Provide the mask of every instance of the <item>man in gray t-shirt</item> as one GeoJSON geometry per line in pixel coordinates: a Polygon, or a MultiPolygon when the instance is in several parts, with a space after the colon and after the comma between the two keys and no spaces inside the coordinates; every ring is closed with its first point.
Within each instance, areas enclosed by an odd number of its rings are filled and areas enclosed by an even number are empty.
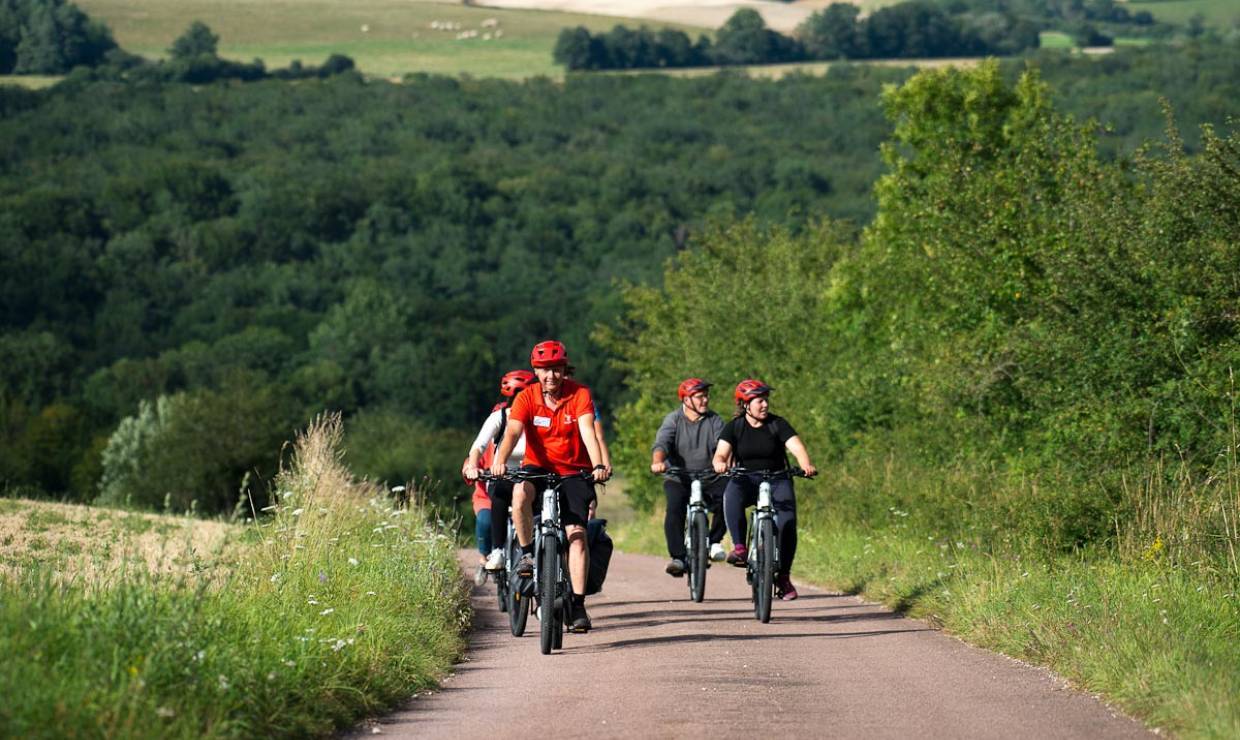
{"type": "MultiPolygon", "coordinates": [[[[657,433],[652,450],[651,472],[665,475],[664,488],[667,499],[667,508],[664,524],[668,551],[671,558],[665,571],[676,578],[684,575],[686,552],[684,538],[685,519],[690,495],[690,479],[686,476],[667,473],[670,468],[694,472],[712,470],[711,461],[725,422],[709,408],[709,383],[699,378],[688,378],[678,388],[680,407],[666,415],[657,433]]],[[[722,496],[727,480],[713,476],[703,480],[703,494],[712,516],[710,534],[710,558],[716,561],[723,560],[725,553],[721,543],[726,530],[722,509],[722,496]]]]}

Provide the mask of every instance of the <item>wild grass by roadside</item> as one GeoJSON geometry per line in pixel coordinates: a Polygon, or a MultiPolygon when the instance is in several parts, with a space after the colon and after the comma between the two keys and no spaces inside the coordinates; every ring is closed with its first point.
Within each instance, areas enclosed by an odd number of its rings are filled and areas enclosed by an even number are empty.
{"type": "Polygon", "coordinates": [[[319,421],[298,440],[294,463],[277,479],[278,505],[245,530],[243,540],[210,558],[198,555],[186,571],[153,572],[138,564],[98,583],[54,579],[51,569],[32,563],[0,579],[0,652],[7,657],[0,668],[0,736],[242,737],[323,735],[391,705],[432,684],[459,653],[469,616],[452,544],[418,508],[397,508],[382,489],[352,480],[338,457],[339,420],[319,421]]]}
{"type": "Polygon", "coordinates": [[[965,544],[891,530],[877,531],[845,527],[823,527],[821,523],[804,531],[796,569],[806,577],[842,588],[935,622],[969,642],[1049,668],[1085,690],[1103,695],[1107,700],[1156,726],[1186,737],[1236,737],[1240,732],[1240,607],[1234,586],[1204,579],[1182,570],[1119,562],[1100,553],[1044,559],[982,553],[965,544]]]}

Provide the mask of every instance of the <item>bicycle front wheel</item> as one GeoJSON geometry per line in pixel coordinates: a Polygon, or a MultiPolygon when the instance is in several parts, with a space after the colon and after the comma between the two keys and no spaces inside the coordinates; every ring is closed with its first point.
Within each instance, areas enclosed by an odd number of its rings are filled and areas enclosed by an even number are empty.
{"type": "Polygon", "coordinates": [[[515,637],[523,636],[526,626],[530,609],[530,597],[521,593],[520,578],[510,589],[508,610],[511,634],[515,637]]]}
{"type": "Polygon", "coordinates": [[[556,633],[560,628],[560,604],[557,603],[561,595],[557,593],[559,578],[559,543],[557,537],[545,536],[542,540],[542,546],[538,555],[539,560],[538,567],[540,619],[540,648],[543,655],[550,654],[554,646],[556,633]]]}
{"type": "Polygon", "coordinates": [[[774,524],[770,518],[759,519],[756,540],[756,572],[754,576],[754,602],[756,618],[763,623],[769,623],[774,585],[774,557],[775,551],[774,524]]]}
{"type": "Polygon", "coordinates": [[[689,587],[692,601],[700,603],[704,599],[706,572],[709,554],[709,548],[707,522],[706,514],[701,511],[697,511],[692,514],[689,524],[690,530],[688,554],[689,564],[689,587]]]}

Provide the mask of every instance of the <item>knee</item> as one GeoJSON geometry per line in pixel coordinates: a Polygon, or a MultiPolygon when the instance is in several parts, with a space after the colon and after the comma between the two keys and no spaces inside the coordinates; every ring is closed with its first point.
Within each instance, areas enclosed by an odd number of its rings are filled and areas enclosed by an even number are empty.
{"type": "Polygon", "coordinates": [[[586,541],[586,533],[584,527],[577,525],[569,525],[564,528],[570,548],[584,548],[586,541]]]}

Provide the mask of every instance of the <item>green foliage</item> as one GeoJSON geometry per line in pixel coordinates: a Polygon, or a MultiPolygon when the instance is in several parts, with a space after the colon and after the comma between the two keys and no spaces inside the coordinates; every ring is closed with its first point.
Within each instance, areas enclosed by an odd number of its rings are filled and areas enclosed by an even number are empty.
{"type": "MultiPolygon", "coordinates": [[[[382,408],[435,429],[471,429],[489,410],[496,376],[524,362],[531,342],[553,335],[567,341],[583,377],[610,410],[625,401],[621,371],[608,366],[609,352],[589,339],[589,326],[615,323],[622,303],[609,278],[652,285],[664,261],[701,237],[707,222],[751,213],[758,232],[779,224],[794,238],[815,217],[862,224],[870,218],[879,143],[890,131],[876,102],[882,84],[906,79],[910,71],[840,65],[824,77],[760,81],[727,75],[701,79],[581,77],[560,85],[423,77],[399,85],[364,83],[352,74],[291,85],[276,81],[191,88],[134,69],[79,75],[55,89],[38,93],[0,88],[0,390],[5,399],[2,485],[89,498],[97,487],[80,481],[99,465],[99,443],[143,401],[195,391],[230,394],[230,377],[241,374],[272,415],[248,417],[256,436],[274,442],[261,456],[238,451],[210,498],[229,511],[249,459],[267,475],[289,428],[319,411],[382,408]],[[56,402],[75,408],[73,431],[43,450],[56,458],[32,461],[26,433],[45,407],[56,402]]],[[[1187,149],[1202,151],[1198,122],[1223,122],[1240,92],[1240,55],[1227,45],[1195,44],[1181,49],[1124,50],[1098,60],[1049,55],[1037,59],[1070,112],[1103,117],[1102,160],[1130,151],[1164,126],[1156,97],[1166,94],[1183,122],[1187,149]]],[[[828,444],[892,422],[898,409],[947,410],[977,388],[939,377],[929,401],[903,391],[907,368],[877,360],[831,371],[867,389],[865,398],[838,393],[828,444]]],[[[860,312],[868,300],[841,282],[835,295],[843,352],[880,352],[879,315],[860,312]]],[[[1037,409],[993,403],[1006,390],[981,398],[1026,436],[1037,409]]],[[[1165,416],[1188,386],[1174,385],[1160,403],[1165,416]]],[[[1201,422],[1194,411],[1174,420],[1187,435],[1201,422]]],[[[389,469],[374,472],[400,481],[422,473],[389,469]]],[[[953,428],[980,423],[970,410],[953,428]]],[[[1129,407],[1125,425],[1144,413],[1129,407]]]]}
{"type": "Polygon", "coordinates": [[[782,230],[766,232],[750,221],[708,232],[697,246],[669,262],[662,287],[630,286],[624,292],[626,312],[623,324],[598,329],[598,338],[618,359],[636,399],[618,411],[616,443],[610,445],[614,462],[631,482],[625,492],[638,508],[647,510],[662,494],[648,474],[650,447],[662,416],[676,406],[675,387],[685,376],[703,377],[716,384],[716,412],[730,418],[730,388],[745,377],[759,377],[780,390],[775,410],[785,409],[798,429],[811,422],[792,410],[810,407],[815,400],[833,393],[834,380],[821,371],[838,348],[816,341],[805,341],[807,330],[814,331],[812,318],[821,314],[833,266],[848,249],[840,228],[824,222],[797,236],[782,230]]]}
{"type": "MultiPolygon", "coordinates": [[[[659,415],[678,377],[700,373],[724,386],[754,374],[776,386],[775,411],[790,417],[815,455],[857,461],[898,448],[932,471],[978,468],[994,472],[930,490],[925,498],[909,502],[901,486],[842,500],[831,514],[862,523],[889,507],[915,511],[917,528],[999,546],[1012,536],[1051,552],[1106,542],[1145,507],[1124,494],[1124,481],[1149,476],[1148,460],[1177,457],[1190,477],[1218,476],[1233,463],[1235,392],[1230,375],[1238,360],[1235,274],[1240,274],[1240,141],[1204,129],[1202,154],[1186,156],[1173,129],[1162,152],[1150,148],[1119,164],[1098,158],[1094,130],[1053,111],[1046,86],[1030,71],[1010,86],[994,62],[971,71],[924,71],[883,96],[895,132],[882,151],[890,172],[878,182],[879,212],[855,248],[834,235],[711,234],[667,267],[662,288],[630,288],[624,325],[599,335],[618,357],[638,400],[621,410],[619,437],[634,450],[620,460],[637,480],[659,415]],[[1036,480],[1030,493],[1003,480],[1036,480]]],[[[1225,558],[1234,535],[1220,530],[1210,558],[1225,558]]],[[[1210,489],[1214,508],[1226,507],[1229,493],[1210,489]]]]}
{"type": "Polygon", "coordinates": [[[278,471],[280,447],[294,424],[287,402],[269,386],[255,384],[252,378],[240,375],[229,378],[220,390],[201,389],[160,397],[155,404],[141,402],[138,414],[122,420],[103,451],[100,503],[146,508],[172,507],[177,511],[193,509],[216,513],[231,511],[247,493],[258,502],[263,485],[278,471]]]}
{"type": "Polygon", "coordinates": [[[93,66],[102,62],[109,51],[117,49],[111,33],[104,25],[90,19],[74,4],[65,0],[0,0],[0,74],[63,74],[80,65],[93,66]]]}
{"type": "Polygon", "coordinates": [[[350,468],[358,474],[391,486],[409,484],[417,488],[424,501],[434,506],[439,512],[450,515],[462,513],[467,509],[471,488],[461,483],[460,467],[474,436],[464,431],[435,429],[422,422],[389,410],[375,409],[362,412],[348,421],[343,448],[350,468]]]}

